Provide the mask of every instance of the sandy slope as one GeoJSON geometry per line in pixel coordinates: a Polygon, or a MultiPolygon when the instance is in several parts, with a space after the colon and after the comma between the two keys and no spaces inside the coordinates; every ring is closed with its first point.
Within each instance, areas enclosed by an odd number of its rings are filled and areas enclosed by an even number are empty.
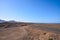
{"type": "MultiPolygon", "coordinates": [[[[5,27],[5,28],[2,28],[0,27],[0,40],[60,40],[60,31],[58,31],[59,29],[58,30],[53,28],[53,29],[52,28],[49,29],[49,28],[46,28],[46,27],[36,26],[36,25],[32,25],[32,24],[31,25],[21,25],[21,24],[10,24],[10,27],[5,27]],[[58,34],[57,32],[59,32],[58,34]],[[13,27],[16,26],[16,27],[13,27]],[[57,31],[57,32],[54,31],[57,31]],[[46,30],[47,29],[47,30],[46,30]],[[52,29],[52,30],[51,29],[52,29]]],[[[6,23],[5,26],[8,26],[6,23]]]]}

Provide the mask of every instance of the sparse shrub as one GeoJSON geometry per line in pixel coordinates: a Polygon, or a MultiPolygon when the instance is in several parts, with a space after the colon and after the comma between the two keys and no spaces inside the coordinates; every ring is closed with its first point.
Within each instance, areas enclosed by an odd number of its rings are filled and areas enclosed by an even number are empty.
{"type": "Polygon", "coordinates": [[[43,34],[46,35],[46,33],[43,34]]]}
{"type": "Polygon", "coordinates": [[[51,38],[47,39],[50,40],[54,40],[51,38]]]}
{"type": "Polygon", "coordinates": [[[6,25],[1,24],[0,27],[4,27],[6,25]]]}
{"type": "Polygon", "coordinates": [[[27,26],[27,24],[23,24],[20,26],[27,26]]]}

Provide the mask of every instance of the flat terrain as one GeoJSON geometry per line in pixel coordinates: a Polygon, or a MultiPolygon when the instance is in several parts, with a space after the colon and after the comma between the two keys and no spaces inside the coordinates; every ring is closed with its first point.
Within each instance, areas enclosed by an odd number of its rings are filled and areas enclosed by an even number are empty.
{"type": "Polygon", "coordinates": [[[4,23],[0,23],[0,40],[60,40],[60,24],[45,24],[31,23],[21,23],[23,22],[19,23],[21,22],[17,23],[10,23],[6,22],[4,23]]]}

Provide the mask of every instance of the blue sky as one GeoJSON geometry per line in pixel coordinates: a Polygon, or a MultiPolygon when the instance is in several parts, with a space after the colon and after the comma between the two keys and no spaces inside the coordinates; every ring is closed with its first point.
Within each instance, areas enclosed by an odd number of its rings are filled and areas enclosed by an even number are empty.
{"type": "Polygon", "coordinates": [[[27,22],[33,22],[46,23],[60,23],[60,1],[58,0],[0,0],[0,19],[7,20],[13,20],[27,22]]]}

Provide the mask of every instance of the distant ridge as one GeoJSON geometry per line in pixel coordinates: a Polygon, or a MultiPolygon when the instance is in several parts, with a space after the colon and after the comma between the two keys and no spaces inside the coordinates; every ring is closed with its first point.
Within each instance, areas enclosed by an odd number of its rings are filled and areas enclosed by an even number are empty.
{"type": "Polygon", "coordinates": [[[0,18],[0,23],[7,22],[5,20],[1,20],[0,18]]]}
{"type": "Polygon", "coordinates": [[[0,23],[8,22],[9,23],[16,23],[17,21],[12,20],[8,21],[2,20],[0,18],[0,23]]]}
{"type": "Polygon", "coordinates": [[[60,23],[45,23],[33,22],[23,22],[12,20],[7,21],[5,20],[0,19],[0,23],[8,22],[9,23],[27,23],[38,24],[60,24],[60,23]]]}

